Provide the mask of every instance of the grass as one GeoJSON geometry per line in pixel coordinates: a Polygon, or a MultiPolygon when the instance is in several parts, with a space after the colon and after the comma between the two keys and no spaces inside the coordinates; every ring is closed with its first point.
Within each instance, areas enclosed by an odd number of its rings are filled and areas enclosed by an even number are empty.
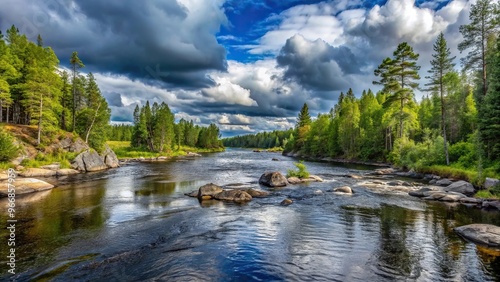
{"type": "Polygon", "coordinates": [[[188,151],[189,152],[204,153],[216,152],[224,151],[224,148],[209,149],[205,149],[185,146],[181,146],[179,150],[173,150],[169,152],[151,152],[145,149],[139,149],[130,147],[130,141],[108,141],[107,143],[109,147],[113,150],[119,159],[136,158],[142,157],[147,158],[154,158],[162,156],[169,157],[173,157],[186,155],[188,151]]]}
{"type": "Polygon", "coordinates": [[[47,154],[42,153],[38,153],[35,159],[24,159],[21,164],[22,166],[27,167],[34,168],[38,168],[42,166],[51,164],[55,163],[59,163],[61,168],[71,168],[71,162],[77,155],[76,153],[66,152],[62,151],[57,151],[47,154]]]}
{"type": "Polygon", "coordinates": [[[500,199],[500,194],[494,194],[492,191],[488,190],[479,190],[475,195],[476,198],[496,199],[500,199]]]}

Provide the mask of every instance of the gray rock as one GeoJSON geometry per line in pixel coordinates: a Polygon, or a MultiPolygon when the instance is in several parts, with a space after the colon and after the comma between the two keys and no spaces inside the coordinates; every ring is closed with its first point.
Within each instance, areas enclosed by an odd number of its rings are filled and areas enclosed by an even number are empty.
{"type": "Polygon", "coordinates": [[[74,152],[79,153],[90,149],[90,148],[81,138],[77,138],[74,140],[68,137],[63,139],[62,139],[59,144],[63,149],[70,152],[74,152]]]}
{"type": "MultiPolygon", "coordinates": [[[[38,179],[32,178],[16,178],[14,183],[10,183],[15,186],[15,192],[17,195],[24,194],[52,189],[54,185],[38,179]]],[[[8,197],[8,190],[10,186],[9,185],[8,181],[2,181],[0,184],[0,197],[8,197]]]]}
{"type": "Polygon", "coordinates": [[[79,171],[72,169],[60,169],[56,171],[56,176],[64,176],[76,174],[80,173],[79,171]]]}
{"type": "Polygon", "coordinates": [[[395,181],[391,181],[386,183],[386,185],[393,186],[400,186],[404,183],[402,181],[396,180],[395,181]]]}
{"type": "Polygon", "coordinates": [[[71,164],[72,168],[73,168],[80,171],[90,172],[104,170],[108,168],[108,166],[104,163],[102,159],[97,153],[97,152],[89,150],[79,154],[73,161],[71,164]]]}
{"type": "Polygon", "coordinates": [[[258,190],[251,188],[249,189],[247,189],[246,192],[251,196],[255,198],[260,198],[269,196],[270,193],[266,191],[258,190]]]}
{"type": "Polygon", "coordinates": [[[201,200],[205,200],[214,198],[215,196],[216,195],[224,191],[221,187],[212,183],[211,183],[204,185],[199,188],[197,197],[201,200]]]}
{"type": "Polygon", "coordinates": [[[435,184],[441,186],[448,186],[453,183],[451,180],[447,179],[439,179],[441,180],[437,180],[435,184]]]}
{"type": "Polygon", "coordinates": [[[103,161],[108,168],[115,168],[120,166],[119,163],[119,161],[114,151],[113,151],[106,143],[104,152],[101,155],[103,161]]]}
{"type": "Polygon", "coordinates": [[[472,204],[482,204],[483,200],[475,198],[467,197],[463,198],[461,198],[460,201],[461,203],[472,204]]]}
{"type": "Polygon", "coordinates": [[[184,195],[191,197],[198,197],[198,194],[199,190],[195,190],[189,193],[185,193],[184,195]]]}
{"type": "Polygon", "coordinates": [[[25,177],[49,177],[56,176],[57,172],[53,170],[38,168],[29,168],[19,173],[20,176],[25,177]]]}
{"type": "Polygon", "coordinates": [[[344,186],[336,188],[335,187],[334,192],[349,194],[352,194],[353,192],[351,188],[352,187],[347,186],[344,186]]]}
{"type": "Polygon", "coordinates": [[[482,204],[482,208],[487,209],[500,210],[500,201],[483,201],[482,204]]]}
{"type": "Polygon", "coordinates": [[[499,185],[500,184],[500,180],[492,178],[486,178],[484,184],[484,188],[488,189],[496,185],[499,185]]]}
{"type": "Polygon", "coordinates": [[[467,239],[479,244],[485,245],[491,247],[500,247],[500,227],[494,225],[486,224],[471,224],[469,225],[461,226],[454,229],[458,234],[467,239]]]}
{"type": "Polygon", "coordinates": [[[463,194],[467,196],[470,196],[474,194],[475,190],[472,184],[468,182],[464,181],[457,181],[444,188],[443,190],[447,192],[457,192],[463,194]]]}
{"type": "Polygon", "coordinates": [[[290,183],[288,184],[299,184],[303,182],[302,180],[296,177],[290,177],[286,180],[290,183]]]}
{"type": "Polygon", "coordinates": [[[429,184],[436,184],[437,180],[435,179],[431,179],[429,182],[429,184]]]}
{"type": "Polygon", "coordinates": [[[408,193],[410,196],[419,197],[424,197],[429,196],[429,194],[425,194],[425,192],[435,191],[434,189],[426,187],[420,189],[415,191],[411,191],[408,193]]]}
{"type": "Polygon", "coordinates": [[[315,190],[313,193],[317,195],[323,194],[323,191],[318,189],[319,190],[315,190]]]}
{"type": "Polygon", "coordinates": [[[228,201],[241,202],[250,201],[252,200],[252,196],[245,191],[235,189],[231,190],[226,190],[219,193],[214,196],[215,199],[220,200],[228,201]]]}
{"type": "Polygon", "coordinates": [[[59,170],[60,168],[60,163],[53,163],[53,164],[41,166],[40,168],[42,169],[55,170],[59,170]]]}
{"type": "Polygon", "coordinates": [[[280,161],[280,160],[276,158],[272,158],[272,161],[280,161]]]}
{"type": "Polygon", "coordinates": [[[348,175],[344,175],[344,177],[355,179],[360,179],[364,178],[360,175],[354,174],[346,174],[348,175]]]}
{"type": "Polygon", "coordinates": [[[279,204],[282,206],[287,206],[292,204],[294,202],[290,199],[285,199],[279,204]]]}
{"type": "Polygon", "coordinates": [[[261,184],[270,187],[282,187],[287,185],[288,183],[287,179],[279,172],[266,172],[260,177],[259,182],[261,184]]]}
{"type": "Polygon", "coordinates": [[[446,196],[439,199],[440,201],[451,202],[457,202],[461,200],[459,199],[466,198],[468,197],[460,193],[450,192],[446,194],[446,196]]]}
{"type": "Polygon", "coordinates": [[[309,181],[318,182],[323,182],[323,179],[320,177],[316,175],[310,175],[308,178],[309,181]]]}
{"type": "Polygon", "coordinates": [[[434,191],[430,192],[426,192],[430,194],[429,195],[423,198],[426,200],[439,200],[444,197],[448,195],[447,194],[446,192],[437,191],[434,191]]]}

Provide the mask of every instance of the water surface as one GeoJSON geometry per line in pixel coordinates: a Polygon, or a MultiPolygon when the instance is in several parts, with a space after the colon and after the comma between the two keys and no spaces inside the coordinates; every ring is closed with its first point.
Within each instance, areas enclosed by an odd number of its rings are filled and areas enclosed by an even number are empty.
{"type": "MultiPolygon", "coordinates": [[[[500,252],[477,246],[462,239],[453,232],[454,227],[472,223],[489,223],[500,225],[500,214],[459,205],[425,202],[402,193],[382,193],[357,185],[361,181],[341,176],[351,173],[365,174],[372,168],[360,166],[341,166],[328,163],[306,162],[309,171],[324,178],[325,182],[291,186],[279,189],[259,187],[258,179],[263,172],[276,170],[285,173],[296,160],[273,153],[231,149],[225,152],[205,155],[201,158],[158,163],[138,163],[91,175],[80,175],[61,181],[62,185],[52,190],[17,198],[17,216],[19,220],[17,232],[17,281],[36,280],[71,281],[136,281],[140,280],[203,281],[439,281],[500,281],[500,252]],[[243,205],[209,200],[202,203],[183,194],[211,182],[221,185],[236,184],[268,190],[272,195],[243,205]],[[327,191],[342,185],[350,185],[356,193],[351,196],[340,195],[327,191]],[[292,198],[295,203],[285,208],[278,204],[285,198],[292,198]]],[[[1,244],[2,255],[7,252],[5,244],[1,244]]],[[[2,261],[2,275],[8,269],[2,261]]],[[[7,218],[3,213],[0,217],[4,223],[7,218]]],[[[2,230],[1,236],[6,239],[7,233],[2,230]]],[[[7,199],[2,199],[0,204],[5,205],[7,199]]]]}

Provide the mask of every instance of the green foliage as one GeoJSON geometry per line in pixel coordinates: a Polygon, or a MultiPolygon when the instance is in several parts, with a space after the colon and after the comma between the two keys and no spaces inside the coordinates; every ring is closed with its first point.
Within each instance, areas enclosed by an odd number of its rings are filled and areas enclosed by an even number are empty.
{"type": "Polygon", "coordinates": [[[38,153],[34,159],[24,159],[20,164],[27,167],[33,167],[37,168],[42,166],[51,164],[55,163],[59,163],[61,168],[71,168],[71,161],[75,159],[78,153],[68,152],[61,150],[57,150],[48,154],[38,153]]]}
{"type": "Polygon", "coordinates": [[[310,175],[303,161],[299,161],[298,163],[294,163],[294,164],[297,169],[298,170],[294,170],[290,169],[287,171],[287,177],[293,177],[304,178],[308,178],[310,175]]]}
{"type": "Polygon", "coordinates": [[[255,134],[251,134],[226,138],[222,140],[224,146],[229,147],[252,148],[268,149],[271,148],[281,148],[281,150],[293,147],[293,140],[294,138],[293,133],[293,129],[289,129],[285,131],[262,132],[255,134]]]}
{"type": "Polygon", "coordinates": [[[2,129],[0,129],[0,162],[7,162],[11,160],[15,157],[16,157],[19,151],[19,149],[14,143],[14,138],[9,134],[2,129]]]}

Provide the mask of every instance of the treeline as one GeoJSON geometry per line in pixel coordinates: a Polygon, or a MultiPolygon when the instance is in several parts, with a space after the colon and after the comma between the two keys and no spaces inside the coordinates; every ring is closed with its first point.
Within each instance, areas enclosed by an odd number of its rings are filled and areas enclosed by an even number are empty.
{"type": "Polygon", "coordinates": [[[110,128],[109,140],[114,141],[131,141],[132,139],[132,135],[134,126],[133,125],[123,124],[114,124],[116,125],[111,125],[110,128]]]}
{"type": "MultiPolygon", "coordinates": [[[[172,150],[179,149],[184,146],[212,149],[223,148],[223,143],[219,140],[220,136],[219,128],[215,124],[211,124],[207,127],[202,127],[182,119],[176,125],[174,115],[166,103],[159,104],[155,102],[151,107],[148,100],[143,107],[136,106],[134,113],[134,125],[132,129],[131,140],[131,146],[135,148],[145,149],[154,152],[171,152],[172,150]]],[[[125,126],[121,129],[128,129],[125,126]]]]}
{"type": "Polygon", "coordinates": [[[256,134],[252,134],[233,137],[222,139],[224,146],[229,147],[252,148],[261,148],[265,149],[274,148],[284,148],[288,142],[294,138],[293,129],[288,129],[290,130],[283,131],[261,132],[256,134]]]}
{"type": "Polygon", "coordinates": [[[423,87],[419,87],[419,68],[417,61],[419,56],[408,43],[404,42],[398,45],[391,58],[386,58],[374,72],[379,79],[373,83],[383,86],[383,90],[375,94],[370,90],[364,91],[358,99],[351,89],[345,94],[341,93],[337,104],[328,114],[321,114],[313,121],[310,117],[307,104],[304,105],[298,117],[293,139],[287,144],[285,151],[299,152],[305,155],[321,157],[325,156],[369,160],[387,160],[401,166],[414,168],[435,165],[444,165],[451,164],[457,167],[480,170],[487,168],[500,174],[500,47],[497,5],[488,0],[479,0],[471,9],[470,24],[459,27],[465,39],[459,46],[460,51],[470,51],[463,61],[464,68],[460,73],[455,70],[452,57],[443,34],[440,34],[433,46],[432,67],[427,77],[429,82],[423,87]],[[427,93],[420,103],[415,100],[414,92],[417,88],[427,93]]]}
{"type": "Polygon", "coordinates": [[[102,95],[92,73],[85,76],[79,74],[78,70],[84,66],[78,56],[77,52],[73,52],[70,62],[72,68],[71,73],[59,70],[59,60],[51,48],[44,46],[42,37],[38,34],[37,43],[29,41],[25,35],[20,34],[17,27],[13,26],[7,30],[5,37],[0,31],[0,122],[27,125],[38,125],[38,145],[49,141],[52,132],[62,129],[76,132],[91,146],[95,148],[101,148],[106,140],[110,114],[110,110],[106,101],[102,95]]]}

